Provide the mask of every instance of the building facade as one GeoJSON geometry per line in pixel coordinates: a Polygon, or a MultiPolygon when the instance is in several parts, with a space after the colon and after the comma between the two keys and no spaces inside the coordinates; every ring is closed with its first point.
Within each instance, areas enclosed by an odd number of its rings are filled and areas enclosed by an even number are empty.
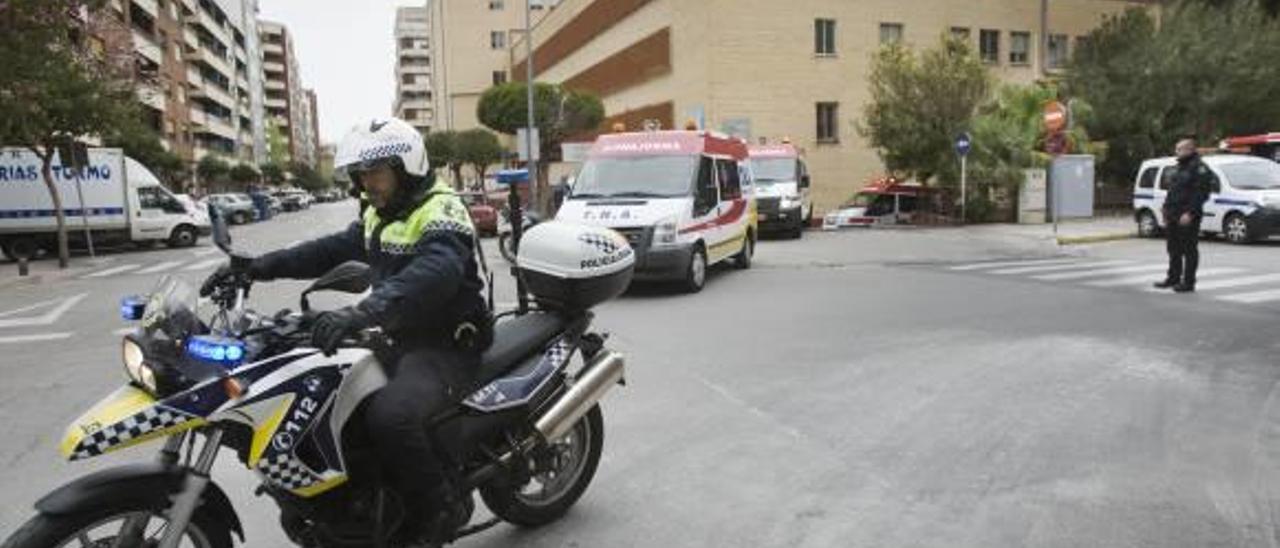
{"type": "Polygon", "coordinates": [[[433,0],[429,5],[430,40],[434,61],[433,88],[435,126],[442,129],[465,130],[481,127],[475,111],[481,94],[494,85],[511,80],[510,68],[512,64],[510,45],[524,32],[527,1],[535,23],[554,10],[559,0],[433,0]]]}
{"type": "Polygon", "coordinates": [[[207,155],[216,154],[235,161],[257,163],[264,155],[263,114],[258,82],[257,0],[114,0],[111,4],[114,11],[129,27],[141,81],[137,93],[147,122],[159,135],[167,148],[189,163],[197,162],[207,155]]]}
{"type": "Polygon", "coordinates": [[[285,162],[299,162],[314,166],[316,159],[315,133],[312,107],[308,105],[308,95],[301,81],[298,61],[291,36],[286,26],[276,22],[260,21],[258,26],[263,56],[262,67],[265,111],[271,131],[278,131],[283,141],[285,162]]]}
{"type": "MultiPolygon", "coordinates": [[[[535,79],[594,92],[602,97],[608,118],[603,129],[620,122],[633,131],[654,120],[665,128],[683,127],[687,121],[754,140],[788,138],[805,150],[818,212],[834,207],[858,190],[870,177],[883,173],[883,164],[855,126],[870,98],[868,82],[874,52],[883,44],[900,40],[913,47],[932,47],[946,34],[966,39],[1002,82],[1028,84],[1060,68],[1080,39],[1106,16],[1145,2],[1118,0],[975,0],[971,2],[871,0],[797,0],[785,3],[763,0],[565,0],[533,29],[535,79]]],[[[512,48],[512,72],[519,78],[524,72],[524,45],[516,42],[512,48]]]]}
{"type": "Polygon", "coordinates": [[[397,9],[394,33],[396,44],[396,96],[392,110],[394,115],[408,122],[424,134],[430,132],[435,122],[435,107],[432,80],[432,62],[430,32],[430,10],[426,7],[401,7],[397,9]]]}

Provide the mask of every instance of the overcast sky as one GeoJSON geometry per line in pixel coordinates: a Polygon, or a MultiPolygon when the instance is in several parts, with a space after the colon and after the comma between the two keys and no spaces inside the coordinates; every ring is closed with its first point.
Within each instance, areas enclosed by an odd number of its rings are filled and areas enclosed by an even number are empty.
{"type": "Polygon", "coordinates": [[[363,118],[391,115],[395,87],[394,66],[394,27],[396,7],[407,5],[424,6],[426,0],[260,0],[260,18],[285,24],[291,33],[304,87],[316,90],[321,142],[336,143],[349,128],[363,118]]]}

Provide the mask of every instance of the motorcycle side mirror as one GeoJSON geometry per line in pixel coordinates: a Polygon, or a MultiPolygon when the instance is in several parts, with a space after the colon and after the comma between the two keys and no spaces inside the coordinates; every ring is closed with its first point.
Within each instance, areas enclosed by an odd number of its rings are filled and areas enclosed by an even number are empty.
{"type": "Polygon", "coordinates": [[[228,226],[225,219],[222,214],[221,210],[211,203],[207,206],[212,232],[212,238],[216,246],[225,253],[232,254],[231,246],[232,242],[228,226]]]}
{"type": "Polygon", "coordinates": [[[367,264],[357,261],[348,261],[337,266],[326,273],[318,279],[306,290],[301,295],[301,307],[303,311],[309,311],[310,307],[307,296],[311,293],[318,291],[337,291],[347,293],[361,293],[367,290],[371,285],[371,273],[370,268],[367,264]]]}

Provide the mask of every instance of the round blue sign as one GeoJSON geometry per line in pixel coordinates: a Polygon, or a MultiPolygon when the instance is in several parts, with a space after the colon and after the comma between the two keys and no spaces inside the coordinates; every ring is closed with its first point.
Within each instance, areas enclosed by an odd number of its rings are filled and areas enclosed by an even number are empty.
{"type": "Polygon", "coordinates": [[[972,139],[969,133],[965,132],[958,136],[955,141],[955,149],[958,155],[963,156],[967,156],[971,150],[972,146],[972,139]]]}

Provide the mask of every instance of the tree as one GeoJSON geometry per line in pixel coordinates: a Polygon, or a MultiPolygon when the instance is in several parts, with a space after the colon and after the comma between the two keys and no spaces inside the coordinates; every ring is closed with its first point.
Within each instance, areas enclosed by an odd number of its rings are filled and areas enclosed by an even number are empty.
{"type": "Polygon", "coordinates": [[[1136,8],[1106,19],[1075,52],[1068,74],[1068,90],[1092,104],[1098,114],[1087,128],[1095,138],[1106,142],[1108,155],[1100,167],[1105,181],[1129,181],[1143,159],[1168,154],[1179,135],[1196,134],[1204,144],[1226,136],[1270,131],[1280,116],[1280,67],[1273,61],[1280,57],[1280,20],[1257,16],[1259,5],[1255,0],[1237,0],[1216,6],[1197,1],[1174,3],[1164,9],[1159,23],[1147,11],[1136,8]]]}
{"type": "Polygon", "coordinates": [[[480,129],[473,129],[458,133],[456,138],[457,154],[463,163],[472,167],[476,174],[478,184],[482,189],[487,171],[490,166],[501,161],[504,155],[505,151],[494,134],[486,130],[480,129]]]}
{"type": "Polygon", "coordinates": [[[280,128],[273,119],[268,119],[266,123],[266,137],[269,162],[279,166],[283,166],[288,162],[290,155],[285,138],[280,128]]]}
{"type": "Polygon", "coordinates": [[[198,162],[196,172],[205,188],[216,188],[224,185],[231,170],[231,166],[223,159],[215,155],[207,155],[198,162]]]}
{"type": "MultiPolygon", "coordinates": [[[[604,108],[600,99],[594,95],[547,83],[535,83],[533,88],[534,94],[534,124],[540,135],[540,159],[538,163],[538,195],[544,204],[533,204],[538,208],[549,201],[547,167],[559,154],[560,146],[566,138],[575,134],[599,128],[604,119],[604,108]]],[[[515,135],[519,129],[526,127],[528,121],[527,100],[527,85],[523,82],[511,82],[487,89],[481,97],[476,111],[481,124],[501,134],[515,135]]]]}
{"type": "Polygon", "coordinates": [[[274,186],[278,186],[284,183],[286,179],[285,170],[277,163],[272,162],[260,165],[260,171],[264,180],[268,183],[274,186]]]}
{"type": "Polygon", "coordinates": [[[947,185],[958,183],[959,170],[953,148],[954,137],[968,129],[979,106],[988,98],[993,81],[987,69],[965,42],[947,37],[936,46],[918,54],[902,45],[890,45],[882,48],[875,54],[870,78],[871,100],[865,107],[857,129],[877,150],[889,171],[908,174],[927,184],[934,176],[947,185]]]}
{"type": "Polygon", "coordinates": [[[70,263],[65,214],[60,193],[52,175],[52,159],[58,144],[86,136],[99,136],[119,122],[134,117],[132,47],[128,30],[103,11],[106,3],[101,0],[10,0],[0,4],[0,84],[0,142],[25,146],[40,158],[42,175],[50,196],[56,220],[59,266],[64,268],[70,263]]]}
{"type": "Polygon", "coordinates": [[[121,148],[126,155],[144,165],[165,184],[171,189],[181,192],[184,188],[187,175],[186,165],[180,157],[164,148],[159,135],[152,129],[134,120],[130,120],[117,126],[103,138],[103,146],[121,148]]]}
{"type": "Polygon", "coordinates": [[[242,163],[240,163],[230,168],[228,175],[229,179],[244,189],[247,189],[249,185],[259,180],[260,175],[257,169],[250,165],[242,163]]]}
{"type": "Polygon", "coordinates": [[[327,180],[320,175],[317,171],[310,166],[306,164],[298,162],[291,165],[290,170],[293,174],[297,185],[302,189],[313,192],[325,189],[332,186],[331,180],[327,180]]]}
{"type": "Polygon", "coordinates": [[[461,189],[463,182],[461,172],[464,161],[458,153],[458,132],[450,130],[427,133],[424,139],[424,145],[427,151],[429,161],[432,166],[445,166],[449,171],[453,180],[453,184],[456,189],[461,189]]]}

